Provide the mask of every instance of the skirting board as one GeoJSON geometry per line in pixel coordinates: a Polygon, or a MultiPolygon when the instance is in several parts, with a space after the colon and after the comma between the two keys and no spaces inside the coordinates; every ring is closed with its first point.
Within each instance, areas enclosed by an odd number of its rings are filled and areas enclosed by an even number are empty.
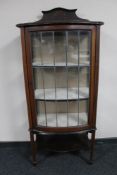
{"type": "MultiPolygon", "coordinates": [[[[28,141],[0,141],[0,148],[15,147],[25,147],[30,146],[30,142],[28,141]]],[[[117,144],[117,137],[113,137],[109,138],[97,138],[96,141],[96,145],[98,145],[101,144],[99,145],[104,144],[117,144]]]]}

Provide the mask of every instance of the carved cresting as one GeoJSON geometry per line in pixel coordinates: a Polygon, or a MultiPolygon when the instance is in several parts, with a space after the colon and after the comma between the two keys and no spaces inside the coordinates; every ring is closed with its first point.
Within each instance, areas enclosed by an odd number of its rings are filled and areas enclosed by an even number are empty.
{"type": "Polygon", "coordinates": [[[61,8],[57,8],[47,11],[42,11],[43,15],[42,19],[38,22],[42,23],[40,22],[45,23],[49,23],[47,22],[51,23],[49,22],[56,23],[64,23],[68,22],[71,23],[75,23],[79,21],[80,23],[80,21],[85,22],[87,21],[88,23],[88,20],[84,19],[81,18],[76,15],[76,13],[77,9],[72,9],[72,10],[61,8]]]}
{"type": "Polygon", "coordinates": [[[35,22],[31,23],[26,23],[18,24],[15,26],[20,27],[37,26],[41,25],[58,24],[81,24],[90,25],[92,24],[101,25],[104,23],[102,22],[94,21],[90,21],[86,19],[81,18],[78,16],[76,14],[77,9],[68,9],[57,7],[59,8],[55,8],[47,11],[42,11],[43,15],[41,19],[35,22]]]}

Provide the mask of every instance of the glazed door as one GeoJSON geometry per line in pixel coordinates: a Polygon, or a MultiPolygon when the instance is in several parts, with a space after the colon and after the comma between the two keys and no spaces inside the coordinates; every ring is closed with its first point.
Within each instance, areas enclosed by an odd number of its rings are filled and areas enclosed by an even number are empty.
{"type": "Polygon", "coordinates": [[[94,78],[92,74],[94,74],[93,70],[94,64],[92,60],[94,55],[92,53],[95,51],[92,51],[93,46],[92,45],[94,40],[93,35],[93,30],[85,29],[66,30],[68,29],[64,30],[38,31],[29,31],[30,49],[30,67],[32,75],[33,84],[31,88],[32,94],[32,99],[34,102],[34,108],[36,121],[38,127],[60,128],[79,128],[90,127],[92,120],[91,111],[93,107],[93,90],[94,78]]]}

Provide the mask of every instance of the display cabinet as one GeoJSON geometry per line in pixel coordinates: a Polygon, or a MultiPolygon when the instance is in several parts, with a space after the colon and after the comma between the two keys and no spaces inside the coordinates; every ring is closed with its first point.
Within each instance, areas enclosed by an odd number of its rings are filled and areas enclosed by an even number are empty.
{"type": "Polygon", "coordinates": [[[25,82],[29,122],[29,127],[32,149],[33,163],[36,163],[36,145],[38,134],[44,133],[46,134],[83,133],[91,133],[90,146],[90,161],[92,161],[96,126],[96,108],[97,102],[98,80],[99,58],[99,44],[100,26],[104,22],[97,22],[79,18],[75,13],[77,9],[70,10],[62,8],[57,8],[47,11],[42,11],[43,15],[42,19],[36,22],[30,23],[19,24],[16,26],[21,28],[21,35],[23,55],[23,61],[25,82]]]}

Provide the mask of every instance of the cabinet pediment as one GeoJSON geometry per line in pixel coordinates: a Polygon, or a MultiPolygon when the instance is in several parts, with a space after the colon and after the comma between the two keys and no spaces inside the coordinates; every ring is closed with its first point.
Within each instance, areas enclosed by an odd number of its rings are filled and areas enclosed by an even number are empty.
{"type": "Polygon", "coordinates": [[[68,9],[62,8],[58,7],[60,8],[56,8],[46,11],[42,11],[43,15],[41,19],[35,22],[31,23],[26,23],[18,24],[15,26],[20,27],[37,26],[42,25],[59,24],[82,24],[89,25],[93,24],[98,25],[103,25],[103,22],[95,21],[89,21],[91,20],[81,18],[78,16],[76,14],[77,9],[68,9]]]}

